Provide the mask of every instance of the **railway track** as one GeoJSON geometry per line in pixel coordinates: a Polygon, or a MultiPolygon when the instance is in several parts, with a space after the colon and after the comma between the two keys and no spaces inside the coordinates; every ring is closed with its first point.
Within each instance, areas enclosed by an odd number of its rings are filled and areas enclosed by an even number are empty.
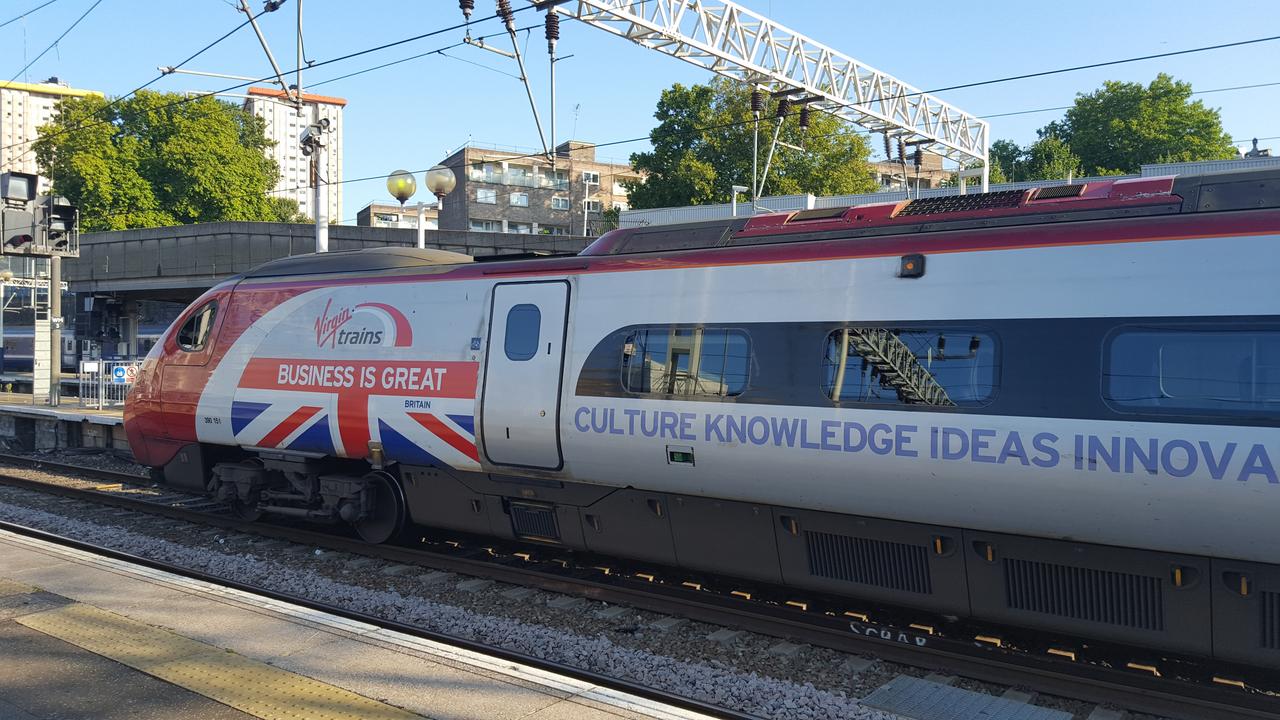
{"type": "MultiPolygon", "coordinates": [[[[1120,706],[1132,711],[1199,720],[1250,718],[1280,720],[1280,677],[1267,671],[1237,666],[1207,666],[1195,660],[1150,651],[970,623],[958,623],[908,609],[862,605],[848,599],[797,593],[782,589],[581,555],[552,548],[455,535],[422,535],[412,544],[372,546],[354,538],[305,526],[245,522],[206,497],[147,487],[147,478],[111,471],[0,454],[1,484],[322,548],[578,596],[799,641],[1004,685],[1031,687],[1043,693],[1120,706]],[[83,477],[96,482],[75,487],[16,476],[14,467],[83,477]]],[[[607,680],[577,670],[575,676],[605,685],[607,680]]],[[[664,694],[649,690],[647,696],[671,703],[664,694]]],[[[355,617],[359,615],[325,607],[326,611],[355,617]]],[[[641,694],[640,689],[624,684],[625,691],[641,694]]],[[[290,597],[291,603],[320,604],[290,597]]],[[[711,711],[696,702],[692,709],[711,711]]],[[[575,674],[557,666],[554,671],[575,674]]]]}

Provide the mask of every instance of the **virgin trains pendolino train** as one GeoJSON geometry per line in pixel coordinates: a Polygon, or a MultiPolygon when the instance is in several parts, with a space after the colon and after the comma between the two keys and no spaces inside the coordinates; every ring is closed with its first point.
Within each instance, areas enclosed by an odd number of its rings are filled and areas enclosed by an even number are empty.
{"type": "Polygon", "coordinates": [[[126,428],[135,456],[174,486],[206,490],[252,519],[264,514],[351,523],[368,542],[383,542],[409,524],[513,538],[1012,625],[1280,668],[1280,170],[1197,176],[1129,179],[758,216],[695,224],[615,230],[575,257],[488,261],[432,250],[384,249],[281,259],[214,287],[183,312],[148,357],[126,407],[126,428]]]}

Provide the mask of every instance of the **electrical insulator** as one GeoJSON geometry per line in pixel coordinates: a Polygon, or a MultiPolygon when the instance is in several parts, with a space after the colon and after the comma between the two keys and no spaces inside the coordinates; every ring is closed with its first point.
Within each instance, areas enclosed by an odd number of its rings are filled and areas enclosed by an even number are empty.
{"type": "Polygon", "coordinates": [[[898,140],[898,157],[900,162],[905,161],[905,142],[903,138],[899,137],[898,140]]]}
{"type": "Polygon", "coordinates": [[[884,153],[887,161],[892,159],[890,139],[887,133],[882,134],[884,146],[884,153]]]}
{"type": "Polygon", "coordinates": [[[914,164],[915,168],[919,169],[922,165],[923,155],[923,151],[921,147],[917,145],[914,152],[914,164]]]}
{"type": "Polygon", "coordinates": [[[554,55],[557,40],[560,38],[560,24],[558,14],[554,12],[554,9],[549,8],[546,15],[545,22],[545,35],[548,42],[548,52],[554,55]]]}
{"type": "Polygon", "coordinates": [[[807,104],[802,107],[800,113],[799,124],[802,131],[807,130],[810,125],[810,108],[807,104]]]}
{"type": "Polygon", "coordinates": [[[497,15],[502,18],[509,31],[514,31],[513,14],[509,0],[497,0],[497,15]]]}
{"type": "Polygon", "coordinates": [[[785,118],[788,113],[791,102],[786,96],[779,99],[776,112],[776,116],[779,118],[785,118]]]}
{"type": "Polygon", "coordinates": [[[459,0],[459,6],[464,16],[464,19],[469,22],[475,6],[475,0],[459,0]]]}
{"type": "Polygon", "coordinates": [[[751,111],[758,117],[763,112],[764,106],[763,93],[757,88],[753,88],[751,96],[751,111]]]}

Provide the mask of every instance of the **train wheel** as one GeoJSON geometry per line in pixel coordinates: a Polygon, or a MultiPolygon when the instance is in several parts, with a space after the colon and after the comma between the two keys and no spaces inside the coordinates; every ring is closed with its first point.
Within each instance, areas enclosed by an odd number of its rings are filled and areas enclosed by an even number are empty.
{"type": "Polygon", "coordinates": [[[399,490],[394,481],[387,473],[375,472],[365,476],[368,483],[365,492],[373,494],[372,510],[365,516],[352,524],[362,540],[371,544],[380,544],[392,538],[400,529],[404,519],[404,505],[399,490]]]}
{"type": "Polygon", "coordinates": [[[257,506],[256,497],[252,498],[250,502],[240,501],[238,497],[232,499],[229,505],[231,512],[239,519],[249,522],[256,522],[262,517],[263,513],[257,506]]]}

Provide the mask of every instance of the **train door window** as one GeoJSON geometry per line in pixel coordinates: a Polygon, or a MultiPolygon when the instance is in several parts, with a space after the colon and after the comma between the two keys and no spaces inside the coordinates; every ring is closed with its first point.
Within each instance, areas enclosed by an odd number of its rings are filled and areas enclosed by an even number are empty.
{"type": "Polygon", "coordinates": [[[993,335],[966,329],[894,328],[888,327],[847,327],[831,332],[826,339],[823,360],[823,390],[833,401],[944,407],[973,407],[987,405],[994,395],[998,370],[998,355],[993,335]]]}
{"type": "Polygon", "coordinates": [[[742,393],[747,384],[750,357],[748,337],[742,330],[718,328],[677,328],[663,326],[637,330],[627,335],[623,343],[621,378],[624,389],[631,393],[685,396],[735,396],[742,393]]]}
{"type": "Polygon", "coordinates": [[[204,348],[211,332],[216,315],[217,306],[216,302],[212,301],[205,305],[191,316],[178,331],[177,338],[177,343],[180,349],[189,352],[197,352],[204,348]]]}
{"type": "Polygon", "coordinates": [[[1280,326],[1235,329],[1169,328],[1136,328],[1122,330],[1111,337],[1106,350],[1102,394],[1109,403],[1122,408],[1225,414],[1272,414],[1280,409],[1280,326]]]}
{"type": "Polygon", "coordinates": [[[520,304],[512,307],[508,313],[505,333],[504,350],[507,357],[514,361],[525,361],[533,358],[537,352],[540,336],[541,313],[538,307],[532,304],[520,304]]]}

